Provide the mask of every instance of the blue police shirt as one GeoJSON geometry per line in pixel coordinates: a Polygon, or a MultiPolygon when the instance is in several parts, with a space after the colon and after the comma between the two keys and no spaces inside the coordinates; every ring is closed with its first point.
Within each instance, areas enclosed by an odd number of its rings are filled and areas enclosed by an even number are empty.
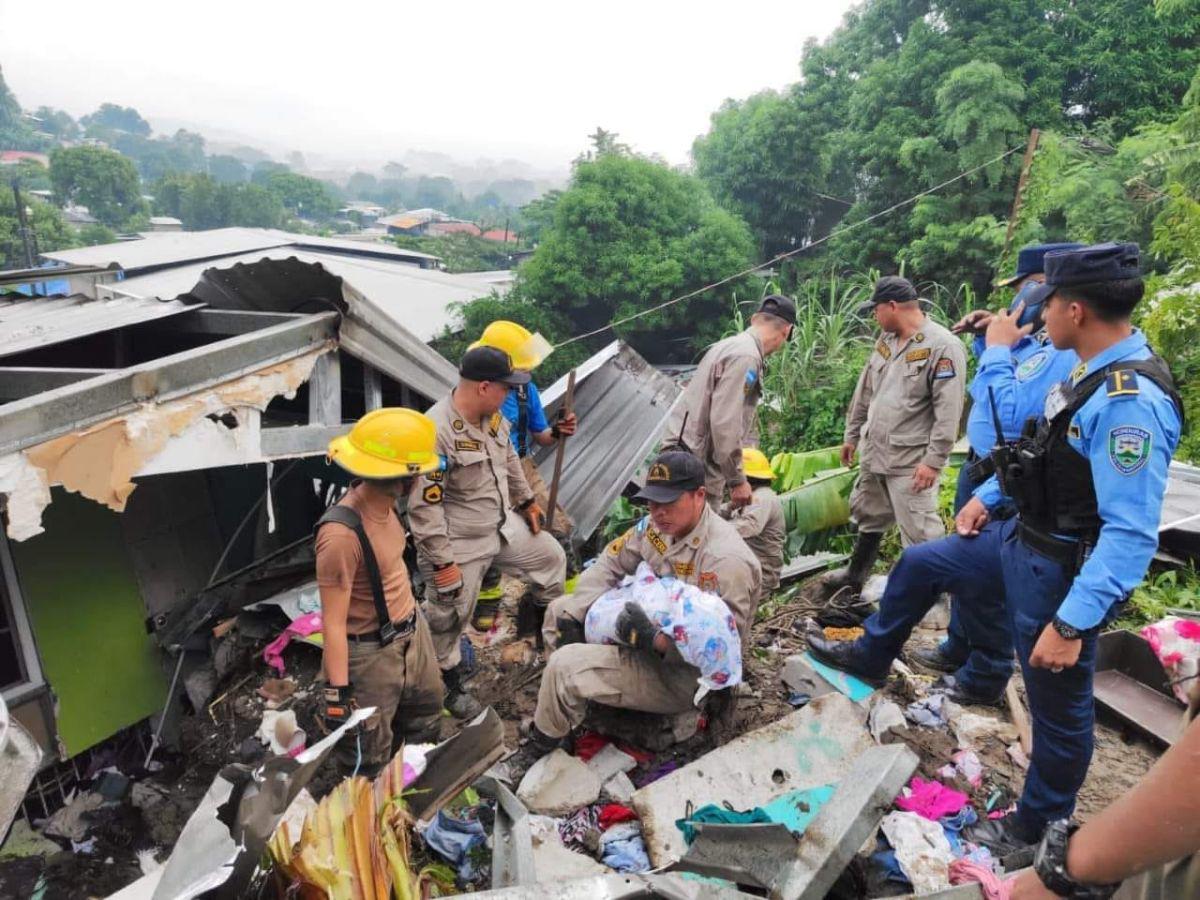
{"type": "Polygon", "coordinates": [[[994,421],[989,390],[994,394],[997,411],[1006,440],[1017,439],[1027,418],[1041,415],[1046,396],[1052,386],[1066,379],[1079,360],[1074,351],[1056,349],[1042,331],[1039,335],[1024,336],[1011,348],[1001,345],[988,348],[982,335],[975,337],[974,350],[979,360],[976,376],[969,389],[973,402],[966,428],[970,446],[978,457],[987,456],[996,444],[994,421]]]}
{"type": "MultiPolygon", "coordinates": [[[[1069,424],[1068,441],[1074,449],[1089,460],[1102,524],[1097,544],[1075,578],[1057,613],[1060,619],[1077,628],[1088,629],[1100,624],[1113,604],[1123,599],[1142,581],[1158,544],[1158,529],[1170,461],[1179,440],[1181,425],[1178,412],[1170,398],[1149,378],[1134,376],[1121,390],[1115,390],[1111,381],[1094,391],[1069,424]]],[[[1137,331],[1076,368],[1070,375],[1070,384],[1076,384],[1088,374],[1116,361],[1147,359],[1151,354],[1144,334],[1137,331]]],[[[994,476],[976,490],[975,495],[991,508],[1002,496],[994,476]]]]}
{"type": "MultiPolygon", "coordinates": [[[[527,430],[531,435],[547,430],[549,427],[536,385],[531,381],[525,386],[527,398],[528,410],[527,430]]],[[[516,428],[519,416],[518,388],[511,388],[500,409],[501,414],[508,420],[512,427],[510,436],[514,449],[518,448],[518,434],[516,428]]],[[[532,451],[533,441],[527,438],[527,448],[532,451]]]]}

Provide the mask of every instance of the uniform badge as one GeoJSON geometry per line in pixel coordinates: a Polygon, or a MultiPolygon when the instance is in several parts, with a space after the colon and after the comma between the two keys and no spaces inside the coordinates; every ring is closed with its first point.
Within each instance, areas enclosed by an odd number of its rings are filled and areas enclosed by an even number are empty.
{"type": "Polygon", "coordinates": [[[455,449],[462,451],[480,451],[482,448],[482,441],[471,439],[461,439],[455,441],[455,449]]]}
{"type": "Polygon", "coordinates": [[[423,489],[422,496],[425,501],[430,504],[440,504],[443,496],[443,491],[441,486],[437,484],[431,484],[423,489]]]}
{"type": "Polygon", "coordinates": [[[1120,426],[1112,429],[1109,434],[1108,443],[1109,458],[1114,468],[1123,475],[1131,475],[1143,468],[1149,458],[1152,442],[1151,432],[1136,426],[1120,426]]]}
{"type": "Polygon", "coordinates": [[[632,529],[630,529],[612,542],[608,548],[609,554],[615,557],[619,555],[624,548],[629,538],[632,533],[632,529]]]}
{"type": "Polygon", "coordinates": [[[1069,439],[1081,440],[1081,429],[1077,422],[1072,421],[1068,426],[1067,435],[1069,439]]]}
{"type": "Polygon", "coordinates": [[[1126,396],[1139,394],[1140,390],[1135,372],[1127,370],[1117,370],[1109,373],[1106,380],[1107,396],[1126,396]]]}
{"type": "Polygon", "coordinates": [[[925,336],[923,332],[917,332],[912,339],[914,343],[921,343],[925,341],[925,336]]]}
{"type": "Polygon", "coordinates": [[[905,354],[905,363],[925,361],[930,357],[931,351],[928,347],[910,351],[905,354]]]}
{"type": "Polygon", "coordinates": [[[694,565],[691,563],[675,562],[673,567],[676,577],[683,579],[690,577],[695,571],[694,565]]]}
{"type": "Polygon", "coordinates": [[[1084,376],[1087,372],[1087,362],[1081,362],[1071,373],[1070,378],[1072,385],[1077,384],[1084,376]]]}
{"type": "Polygon", "coordinates": [[[661,463],[656,463],[650,469],[647,477],[647,481],[669,481],[671,477],[670,471],[666,465],[661,463]]]}
{"type": "Polygon", "coordinates": [[[646,533],[646,537],[654,548],[661,554],[667,553],[667,545],[663,539],[655,529],[649,529],[646,533]]]}
{"type": "Polygon", "coordinates": [[[948,379],[955,377],[956,373],[953,361],[947,357],[943,357],[937,362],[933,377],[935,380],[948,379]]]}
{"type": "Polygon", "coordinates": [[[1030,356],[1017,366],[1015,374],[1018,381],[1024,381],[1033,377],[1045,367],[1049,359],[1050,354],[1048,350],[1043,349],[1030,356]]]}
{"type": "Polygon", "coordinates": [[[445,471],[446,470],[440,469],[429,473],[425,476],[428,481],[439,484],[444,481],[445,471]]]}
{"type": "Polygon", "coordinates": [[[716,572],[701,572],[697,583],[699,588],[705,592],[714,593],[718,592],[719,588],[719,582],[716,572]]]}
{"type": "Polygon", "coordinates": [[[456,432],[461,432],[465,429],[465,425],[464,421],[460,418],[455,418],[451,423],[452,429],[456,432]]]}
{"type": "Polygon", "coordinates": [[[755,391],[758,380],[758,375],[755,369],[749,369],[746,373],[744,387],[744,394],[749,396],[755,391]]]}
{"type": "Polygon", "coordinates": [[[876,343],[875,350],[885,359],[890,359],[892,355],[892,351],[882,339],[876,343]]]}

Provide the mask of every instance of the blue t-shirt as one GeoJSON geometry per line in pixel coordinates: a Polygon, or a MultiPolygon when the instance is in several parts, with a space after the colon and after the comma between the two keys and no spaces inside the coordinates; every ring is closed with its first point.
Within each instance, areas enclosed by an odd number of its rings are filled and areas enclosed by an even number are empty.
{"type": "MultiPolygon", "coordinates": [[[[528,408],[527,417],[527,431],[529,435],[540,433],[549,428],[538,390],[532,381],[524,386],[528,408]]],[[[507,419],[511,426],[510,438],[515,449],[520,449],[517,427],[519,416],[519,401],[518,396],[520,389],[515,387],[510,390],[501,407],[500,412],[507,419]]],[[[527,452],[533,450],[533,440],[526,436],[527,452]]]]}

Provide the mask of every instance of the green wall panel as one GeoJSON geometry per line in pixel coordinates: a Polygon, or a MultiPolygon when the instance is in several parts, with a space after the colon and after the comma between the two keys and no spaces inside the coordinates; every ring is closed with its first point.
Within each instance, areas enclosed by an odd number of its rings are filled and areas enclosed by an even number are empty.
{"type": "Polygon", "coordinates": [[[46,677],[58,697],[58,732],[70,755],[77,754],[162,708],[168,688],[156,646],[145,630],[143,604],[124,544],[118,514],[96,503],[56,488],[43,517],[44,533],[23,542],[10,544],[46,677]]]}

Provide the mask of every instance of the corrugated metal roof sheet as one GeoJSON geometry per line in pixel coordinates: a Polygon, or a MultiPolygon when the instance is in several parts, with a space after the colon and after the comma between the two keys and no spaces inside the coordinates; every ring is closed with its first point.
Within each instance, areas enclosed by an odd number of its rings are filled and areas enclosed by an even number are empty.
{"type": "Polygon", "coordinates": [[[153,299],[123,297],[105,300],[92,300],[82,294],[63,297],[29,297],[0,300],[0,358],[37,348],[65,342],[84,336],[178,314],[196,307],[176,300],[164,301],[153,299]]]}
{"type": "MultiPolygon", "coordinates": [[[[676,385],[623,342],[615,341],[577,368],[574,407],[579,420],[579,436],[566,442],[559,502],[575,522],[577,538],[584,539],[593,533],[637,469],[654,448],[680,391],[676,385]]],[[[566,386],[566,376],[541,393],[548,413],[552,416],[561,404],[566,386]]],[[[548,485],[553,477],[554,447],[540,448],[535,458],[548,485]]]]}
{"type": "Polygon", "coordinates": [[[465,302],[487,294],[493,285],[474,277],[453,275],[434,269],[426,269],[382,259],[367,259],[282,247],[211,261],[179,266],[98,287],[101,292],[142,297],[177,297],[190,291],[198,283],[203,272],[210,269],[226,269],[267,259],[295,259],[301,262],[321,265],[325,270],[340,277],[422,341],[430,341],[454,320],[449,306],[456,302],[465,302]]]}
{"type": "Polygon", "coordinates": [[[370,243],[302,235],[271,229],[237,228],[224,228],[204,231],[150,233],[140,239],[69,250],[54,251],[42,254],[45,258],[73,265],[91,265],[119,269],[132,274],[168,266],[246,254],[250,252],[282,247],[308,247],[357,256],[386,257],[420,264],[435,261],[437,257],[381,243],[370,243]]]}

